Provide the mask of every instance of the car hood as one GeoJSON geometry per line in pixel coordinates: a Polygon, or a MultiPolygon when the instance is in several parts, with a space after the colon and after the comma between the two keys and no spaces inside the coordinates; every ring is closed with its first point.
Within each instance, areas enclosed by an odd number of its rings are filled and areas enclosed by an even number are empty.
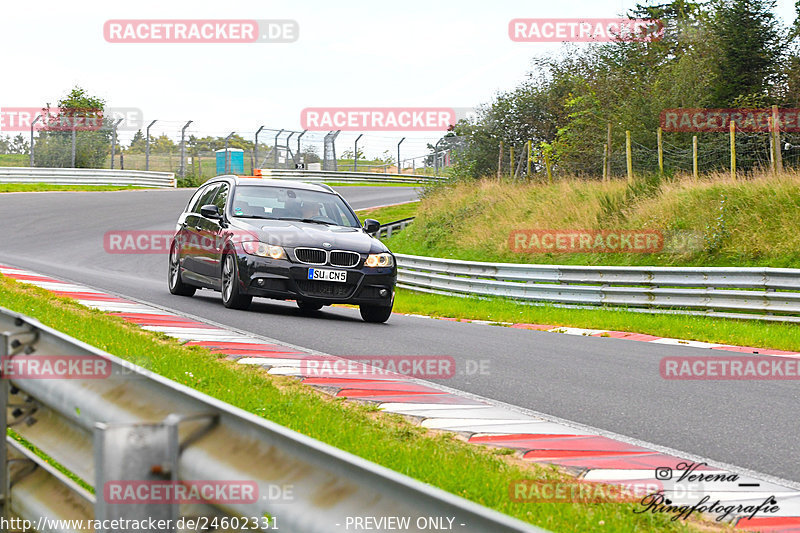
{"type": "Polygon", "coordinates": [[[260,219],[232,219],[231,224],[231,230],[255,236],[260,241],[289,248],[303,247],[326,248],[333,250],[341,250],[354,251],[360,253],[377,253],[389,251],[385,245],[375,238],[367,234],[360,228],[353,228],[292,221],[260,219]],[[322,243],[329,243],[331,247],[325,247],[322,243]]]}

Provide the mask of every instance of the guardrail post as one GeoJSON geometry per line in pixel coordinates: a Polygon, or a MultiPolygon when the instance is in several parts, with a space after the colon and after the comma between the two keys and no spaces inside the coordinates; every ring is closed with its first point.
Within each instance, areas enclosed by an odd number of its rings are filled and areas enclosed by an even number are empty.
{"type": "MultiPolygon", "coordinates": [[[[105,424],[97,423],[94,433],[95,489],[96,495],[95,520],[127,519],[132,520],[171,520],[172,528],[164,531],[174,532],[176,522],[179,517],[178,502],[154,502],[152,497],[142,502],[125,500],[126,491],[135,495],[140,486],[162,482],[173,488],[177,479],[177,468],[179,451],[177,426],[165,424],[105,424]]],[[[98,530],[98,533],[113,533],[112,531],[98,530]]],[[[148,490],[144,492],[154,494],[148,490]]]]}

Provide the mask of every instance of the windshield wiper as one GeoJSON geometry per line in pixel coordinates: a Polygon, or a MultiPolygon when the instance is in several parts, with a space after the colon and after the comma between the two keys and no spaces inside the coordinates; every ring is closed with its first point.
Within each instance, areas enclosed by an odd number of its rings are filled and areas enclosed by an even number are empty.
{"type": "Polygon", "coordinates": [[[312,219],[306,218],[282,218],[278,220],[293,221],[298,221],[308,223],[314,223],[328,225],[339,225],[332,222],[327,222],[319,220],[312,219]]]}
{"type": "Polygon", "coordinates": [[[259,219],[272,220],[276,220],[273,218],[264,216],[254,215],[248,215],[242,214],[240,215],[234,215],[235,218],[244,218],[259,219]]]}

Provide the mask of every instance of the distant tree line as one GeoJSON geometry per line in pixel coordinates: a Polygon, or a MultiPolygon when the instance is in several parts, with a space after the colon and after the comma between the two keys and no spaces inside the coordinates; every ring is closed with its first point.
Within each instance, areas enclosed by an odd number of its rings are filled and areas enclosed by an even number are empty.
{"type": "MultiPolygon", "coordinates": [[[[701,1],[675,0],[667,3],[645,2],[628,13],[631,18],[660,19],[665,25],[664,39],[651,42],[614,42],[584,46],[564,45],[558,54],[533,60],[533,69],[525,81],[515,88],[498,94],[491,102],[480,107],[477,120],[459,122],[450,134],[468,138],[467,147],[460,152],[454,169],[463,176],[480,177],[497,172],[499,143],[520,149],[531,139],[537,153],[547,153],[555,165],[574,175],[599,176],[602,172],[602,150],[607,137],[607,124],[612,123],[612,144],[617,151],[624,150],[626,129],[638,143],[655,150],[661,111],[668,108],[723,108],[736,107],[765,108],[775,104],[784,107],[800,107],[800,24],[785,28],[774,15],[775,0],[721,0],[701,1]]],[[[728,138],[723,134],[706,133],[701,142],[725,148],[728,138]]],[[[670,133],[671,142],[690,146],[692,133],[670,133]]],[[[756,162],[745,158],[738,163],[744,171],[756,162]]]]}

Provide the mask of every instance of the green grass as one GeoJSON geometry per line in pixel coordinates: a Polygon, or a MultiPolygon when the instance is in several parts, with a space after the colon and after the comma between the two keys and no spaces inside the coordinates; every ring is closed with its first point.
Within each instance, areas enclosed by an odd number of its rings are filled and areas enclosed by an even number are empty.
{"type": "Polygon", "coordinates": [[[671,179],[639,178],[632,186],[619,179],[607,182],[566,179],[552,183],[498,181],[489,179],[461,181],[427,189],[413,225],[386,242],[394,252],[417,255],[480,261],[521,263],[591,265],[740,266],[800,267],[800,173],[787,172],[777,177],[767,174],[734,181],[727,174],[709,175],[698,181],[683,177],[671,179]],[[573,229],[582,230],[623,229],[660,231],[666,237],[677,234],[694,236],[684,249],[664,248],[671,251],[647,254],[621,253],[519,253],[510,249],[509,238],[512,231],[526,229],[573,229]]]}
{"type": "Polygon", "coordinates": [[[708,342],[796,351],[800,351],[800,328],[795,324],[714,318],[688,315],[653,314],[601,309],[572,309],[556,307],[549,305],[538,306],[521,304],[507,299],[490,299],[464,298],[415,292],[398,288],[394,308],[395,312],[467,319],[487,320],[497,322],[526,323],[614,330],[649,334],[659,336],[708,342]]]}
{"type": "Polygon", "coordinates": [[[0,167],[25,167],[29,166],[30,160],[30,156],[25,154],[0,154],[0,167]]]}
{"type": "Polygon", "coordinates": [[[9,184],[3,183],[0,186],[0,193],[11,192],[24,192],[79,191],[109,191],[132,190],[142,189],[145,187],[127,186],[103,186],[81,185],[55,185],[42,183],[9,184]]]}
{"type": "Polygon", "coordinates": [[[420,202],[409,202],[400,204],[383,207],[358,210],[356,213],[362,221],[367,218],[375,219],[383,223],[387,223],[415,216],[420,202]]]}
{"type": "Polygon", "coordinates": [[[554,531],[626,531],[635,532],[695,530],[696,523],[683,524],[669,521],[667,517],[632,513],[639,504],[516,503],[509,500],[508,487],[516,479],[555,480],[563,477],[555,468],[526,464],[502,451],[468,445],[451,434],[434,433],[407,422],[399,416],[376,412],[374,407],[332,398],[309,388],[290,378],[270,375],[259,369],[238,365],[198,347],[186,347],[162,335],[144,331],[115,317],[82,307],[70,300],[56,297],[40,289],[19,284],[7,278],[0,278],[0,300],[3,306],[32,317],[71,336],[233,405],[331,445],[499,511],[554,531]]]}

